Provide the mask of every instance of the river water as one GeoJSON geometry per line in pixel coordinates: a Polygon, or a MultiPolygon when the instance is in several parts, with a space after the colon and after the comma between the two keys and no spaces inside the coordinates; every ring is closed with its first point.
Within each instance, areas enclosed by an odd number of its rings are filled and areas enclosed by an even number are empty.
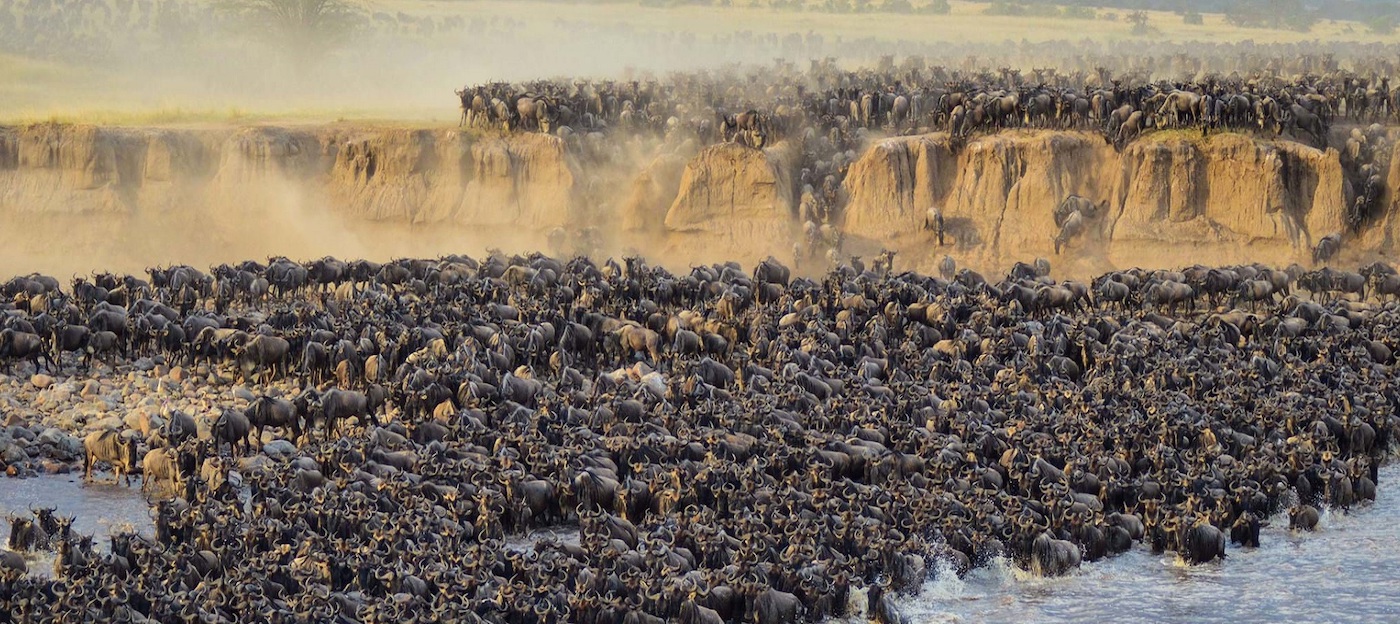
{"type": "Polygon", "coordinates": [[[1235,623],[1302,622],[1357,623],[1400,622],[1400,494],[1396,490],[1400,465],[1393,464],[1380,471],[1381,486],[1375,505],[1353,509],[1350,514],[1327,511],[1316,534],[1290,533],[1286,516],[1278,516],[1260,533],[1261,548],[1249,550],[1228,546],[1226,561],[1196,566],[1185,565],[1175,555],[1155,556],[1144,545],[1113,558],[1085,565],[1073,576],[1051,579],[1034,578],[1002,562],[975,570],[962,580],[949,573],[927,584],[920,595],[900,605],[910,622],[1000,622],[1235,623]]]}
{"type": "MultiPolygon", "coordinates": [[[[45,476],[24,479],[0,478],[0,541],[0,547],[8,543],[11,515],[32,517],[30,507],[57,507],[56,515],[75,517],[73,530],[77,533],[95,536],[94,546],[105,553],[110,547],[109,535],[118,530],[133,528],[148,537],[154,537],[154,525],[147,503],[140,491],[140,479],[133,480],[131,487],[110,483],[110,474],[103,473],[93,484],[83,484],[81,474],[45,476]]],[[[53,557],[51,553],[38,553],[27,556],[30,572],[48,576],[52,569],[53,557]]]]}
{"type": "MultiPolygon", "coordinates": [[[[918,596],[901,600],[900,606],[908,620],[915,623],[966,622],[1046,622],[1193,623],[1306,622],[1357,623],[1400,622],[1400,499],[1393,484],[1400,482],[1400,463],[1382,469],[1378,502],[1348,513],[1326,512],[1316,534],[1294,534],[1287,529],[1287,517],[1276,517],[1261,535],[1262,548],[1248,550],[1230,547],[1226,561],[1187,567],[1173,555],[1154,556],[1142,545],[1127,553],[1085,566],[1067,578],[1035,579],[1001,561],[976,570],[962,580],[949,573],[929,582],[918,596]]],[[[150,512],[135,483],[131,488],[107,484],[82,485],[80,476],[62,476],[0,480],[0,535],[8,537],[8,514],[28,514],[29,505],[57,506],[59,514],[76,516],[75,530],[98,536],[98,546],[105,550],[111,530],[132,525],[147,536],[153,532],[150,512]]],[[[31,562],[31,569],[46,574],[52,562],[41,557],[31,562]]]]}

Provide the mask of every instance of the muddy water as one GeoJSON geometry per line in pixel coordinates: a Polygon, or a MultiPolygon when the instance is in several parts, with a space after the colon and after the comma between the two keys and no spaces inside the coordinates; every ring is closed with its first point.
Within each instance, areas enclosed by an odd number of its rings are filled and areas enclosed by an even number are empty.
{"type": "Polygon", "coordinates": [[[1112,622],[1129,623],[1352,622],[1363,623],[1400,621],[1400,547],[1400,492],[1396,491],[1400,465],[1391,465],[1380,472],[1382,487],[1376,504],[1347,513],[1327,512],[1316,534],[1299,535],[1288,532],[1286,516],[1275,517],[1261,535],[1261,548],[1250,550],[1228,547],[1226,561],[1187,567],[1174,556],[1155,556],[1143,546],[1123,555],[1084,566],[1076,575],[1058,579],[1034,579],[1003,563],[982,568],[959,580],[951,573],[927,584],[921,594],[900,605],[911,622],[1112,622]]]}
{"type": "MultiPolygon", "coordinates": [[[[901,600],[901,607],[910,622],[1102,622],[1107,620],[1126,623],[1352,622],[1363,623],[1400,621],[1400,582],[1395,582],[1400,556],[1400,494],[1394,491],[1400,479],[1400,464],[1382,469],[1380,499],[1373,505],[1349,513],[1327,512],[1318,533],[1303,535],[1288,532],[1286,516],[1274,518],[1261,537],[1262,548],[1251,550],[1229,548],[1227,561],[1200,566],[1185,566],[1174,556],[1154,556],[1143,546],[1123,555],[1088,565],[1067,578],[1035,579],[1001,561],[975,571],[962,580],[948,573],[927,584],[919,596],[901,600]]],[[[75,530],[98,536],[99,548],[107,548],[106,536],[118,528],[133,527],[147,535],[154,533],[148,508],[135,482],[131,488],[108,484],[83,485],[79,476],[0,479],[0,536],[8,537],[8,514],[27,514],[30,504],[57,507],[60,514],[76,516],[75,530]]],[[[563,527],[512,540],[509,548],[528,551],[538,539],[577,540],[577,528],[563,527]]],[[[36,557],[30,568],[46,575],[52,558],[36,557]]]]}
{"type": "Polygon", "coordinates": [[[550,541],[565,545],[576,546],[580,544],[580,529],[576,526],[555,526],[536,530],[527,535],[508,538],[503,545],[509,550],[517,552],[527,552],[535,550],[539,542],[550,541]]]}
{"type": "MultiPolygon", "coordinates": [[[[140,480],[133,480],[131,487],[111,483],[109,474],[96,475],[98,483],[84,484],[80,475],[66,475],[46,476],[24,479],[0,478],[0,538],[8,540],[11,515],[31,516],[30,507],[55,507],[58,515],[75,517],[73,528],[75,532],[95,536],[94,545],[98,550],[107,551],[110,545],[109,535],[120,530],[134,529],[149,537],[154,537],[153,521],[146,502],[140,491],[140,480]]],[[[52,568],[52,555],[39,555],[30,557],[30,571],[47,575],[52,568]]]]}

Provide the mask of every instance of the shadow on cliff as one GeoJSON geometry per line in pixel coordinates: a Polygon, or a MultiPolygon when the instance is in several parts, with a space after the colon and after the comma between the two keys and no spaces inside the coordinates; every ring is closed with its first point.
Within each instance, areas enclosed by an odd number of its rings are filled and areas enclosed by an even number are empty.
{"type": "MultiPolygon", "coordinates": [[[[182,263],[200,266],[273,255],[387,258],[501,250],[519,252],[562,246],[555,254],[582,249],[601,256],[640,253],[673,267],[732,259],[748,263],[769,255],[790,263],[801,235],[797,207],[801,146],[782,142],[762,151],[735,145],[631,145],[628,149],[576,143],[545,135],[482,136],[454,131],[343,126],[182,130],[41,125],[0,130],[0,272],[85,273],[94,269],[139,271],[148,265],[182,263]]],[[[941,133],[872,142],[853,165],[844,185],[847,253],[871,255],[884,248],[900,250],[900,265],[931,272],[945,252],[964,265],[993,275],[1020,259],[1051,257],[1060,273],[1078,274],[1121,266],[1158,267],[1200,263],[1303,262],[1318,237],[1341,230],[1346,194],[1336,151],[1234,135],[1198,139],[1150,136],[1117,153],[1090,134],[1022,131],[976,138],[954,151],[941,133]],[[1107,212],[1056,258],[1053,208],[1070,193],[1108,204],[1107,212]],[[944,211],[948,246],[938,247],[922,224],[930,206],[944,211]]],[[[1396,199],[1388,194],[1383,218],[1349,243],[1352,254],[1390,253],[1396,199]]],[[[1399,159],[1390,172],[1391,186],[1400,181],[1399,159]]]]}

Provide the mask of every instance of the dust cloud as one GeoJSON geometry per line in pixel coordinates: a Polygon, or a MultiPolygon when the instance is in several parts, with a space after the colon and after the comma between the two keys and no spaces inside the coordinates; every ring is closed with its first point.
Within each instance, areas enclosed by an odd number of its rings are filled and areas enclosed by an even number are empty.
{"type": "Polygon", "coordinates": [[[194,121],[367,119],[447,123],[457,120],[452,89],[478,82],[589,78],[624,79],[737,64],[764,65],[779,57],[802,65],[813,59],[833,58],[846,67],[868,66],[887,55],[921,55],[935,65],[996,67],[1128,70],[1144,66],[1173,77],[1199,68],[1173,65],[1181,54],[1212,55],[1210,69],[1224,73],[1246,70],[1257,38],[1289,41],[1268,54],[1327,54],[1341,61],[1385,51],[1351,33],[1320,38],[1243,30],[1230,33],[1167,30],[1149,37],[1131,37],[1128,23],[1105,14],[1090,21],[1043,20],[982,17],[980,4],[958,3],[953,16],[860,15],[691,6],[660,8],[634,2],[587,2],[373,0],[350,5],[358,10],[353,24],[322,45],[270,38],[266,27],[253,27],[218,8],[230,3],[201,0],[101,0],[74,8],[45,0],[13,0],[5,5],[15,20],[7,31],[1,14],[0,61],[0,119],[38,121],[54,118],[102,123],[188,123],[194,121]],[[1064,40],[1070,29],[1090,38],[1064,40]]]}
{"type": "MultiPolygon", "coordinates": [[[[338,136],[314,146],[325,151],[404,127],[450,132],[460,115],[453,90],[467,84],[502,81],[666,78],[666,72],[690,70],[741,75],[736,69],[829,58],[845,70],[921,55],[931,65],[968,68],[1053,66],[1088,73],[1103,68],[1149,76],[1190,77],[1200,59],[1216,72],[1240,71],[1259,61],[1250,42],[1195,43],[1175,37],[1127,41],[1125,24],[1093,23],[1104,41],[1064,42],[1064,22],[1017,32],[1016,41],[968,39],[970,28],[923,18],[782,14],[754,9],[646,8],[633,3],[377,2],[364,5],[359,22],[332,46],[292,51],[258,36],[205,2],[111,0],[83,9],[75,19],[44,21],[0,52],[0,85],[0,121],[49,121],[219,134],[246,127],[302,128],[338,136]]],[[[674,266],[734,258],[748,263],[769,253],[791,263],[796,234],[792,215],[764,215],[702,235],[670,232],[662,222],[680,195],[681,171],[703,148],[695,143],[665,144],[612,132],[576,142],[562,183],[521,178],[539,174],[490,170],[488,157],[461,158],[440,141],[431,171],[418,171],[410,164],[376,182],[336,179],[347,172],[335,153],[309,154],[306,167],[278,168],[242,176],[224,148],[205,150],[218,163],[195,173],[168,173],[189,155],[175,150],[163,166],[147,146],[78,146],[63,132],[30,143],[36,153],[73,154],[66,162],[48,162],[0,139],[0,275],[40,271],[63,276],[98,270],[138,272],[149,266],[181,263],[200,266],[280,255],[303,259],[329,255],[378,259],[458,253],[552,251],[548,232],[596,227],[602,238],[590,251],[603,255],[642,253],[674,266]],[[454,163],[479,169],[464,174],[454,163]]],[[[927,235],[905,218],[898,240],[852,239],[852,253],[872,254],[888,242],[915,251],[902,256],[905,265],[929,270],[945,250],[964,264],[989,268],[1044,252],[1048,239],[1001,250],[931,249],[927,235]]],[[[1304,50],[1342,62],[1374,53],[1378,48],[1350,40],[1276,45],[1265,56],[1304,50]]],[[[710,206],[719,221],[772,204],[796,214],[800,165],[788,164],[779,176],[793,190],[776,200],[710,206]]],[[[772,106],[761,80],[748,73],[741,100],[746,106],[772,106]]],[[[728,192],[769,184],[724,179],[728,192]]],[[[1105,267],[1104,259],[1076,261],[1087,271],[1105,267]]],[[[45,4],[29,0],[10,5],[20,12],[45,4]]],[[[882,137],[874,130],[861,138],[862,150],[882,137]]],[[[484,135],[472,149],[506,139],[484,135]]],[[[711,189],[692,189],[695,202],[711,189]]],[[[1009,190],[989,200],[1006,202],[1009,190]]]]}

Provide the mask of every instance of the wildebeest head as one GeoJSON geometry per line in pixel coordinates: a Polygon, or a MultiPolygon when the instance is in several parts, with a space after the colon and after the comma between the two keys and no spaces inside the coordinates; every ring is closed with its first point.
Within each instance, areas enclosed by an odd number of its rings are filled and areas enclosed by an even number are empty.
{"type": "Polygon", "coordinates": [[[128,470],[139,465],[138,453],[139,449],[139,439],[136,433],[132,431],[123,431],[118,438],[118,444],[124,461],[128,470]]]}
{"type": "Polygon", "coordinates": [[[34,519],[12,516],[9,519],[11,526],[8,547],[12,551],[21,552],[35,548],[36,525],[34,519]]]}

